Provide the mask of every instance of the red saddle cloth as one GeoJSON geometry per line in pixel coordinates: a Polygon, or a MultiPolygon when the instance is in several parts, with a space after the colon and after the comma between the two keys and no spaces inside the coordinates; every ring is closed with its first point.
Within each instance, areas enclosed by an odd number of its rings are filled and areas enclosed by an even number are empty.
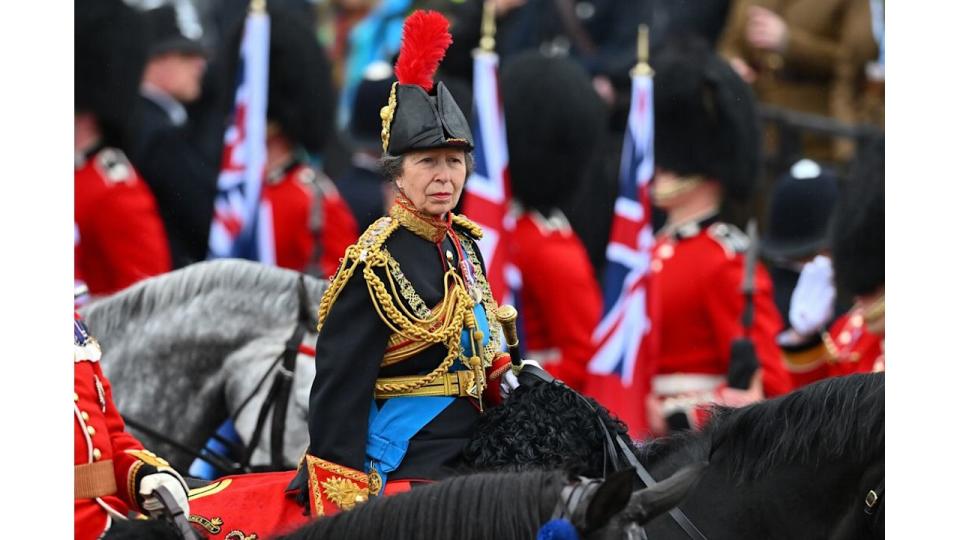
{"type": "MultiPolygon", "coordinates": [[[[189,519],[196,528],[211,539],[241,538],[254,537],[264,539],[288,533],[314,520],[296,500],[297,491],[286,489],[296,474],[295,470],[278,472],[242,474],[222,477],[210,484],[190,491],[189,503],[191,515],[189,519]]],[[[387,496],[410,490],[411,482],[402,480],[389,481],[384,491],[387,496]]]]}

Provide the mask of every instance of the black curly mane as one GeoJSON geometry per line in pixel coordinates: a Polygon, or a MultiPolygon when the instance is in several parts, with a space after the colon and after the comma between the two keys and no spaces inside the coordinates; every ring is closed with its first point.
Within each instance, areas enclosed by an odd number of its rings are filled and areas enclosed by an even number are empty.
{"type": "Polygon", "coordinates": [[[525,540],[535,537],[540,525],[548,520],[567,478],[563,472],[528,471],[521,473],[483,473],[457,477],[389,497],[376,498],[350,511],[317,521],[283,538],[289,540],[313,540],[349,538],[415,538],[423,540],[458,538],[469,539],[494,538],[501,540],[525,540]]]}
{"type": "Polygon", "coordinates": [[[597,413],[608,431],[622,435],[628,441],[627,426],[592,399],[586,398],[599,413],[593,412],[580,397],[559,383],[543,383],[528,387],[521,387],[512,392],[504,404],[487,411],[479,420],[472,439],[467,444],[464,451],[465,462],[472,470],[513,470],[560,469],[588,477],[601,477],[611,469],[609,463],[605,472],[604,451],[605,436],[597,419],[597,413]]]}
{"type": "Polygon", "coordinates": [[[758,479],[777,467],[786,464],[810,465],[815,466],[822,462],[843,462],[864,465],[884,455],[884,373],[829,378],[783,396],[739,409],[717,407],[710,422],[701,433],[691,432],[656,440],[644,446],[641,452],[641,460],[649,466],[679,465],[694,459],[708,459],[712,463],[724,462],[736,481],[740,483],[758,479]]]}

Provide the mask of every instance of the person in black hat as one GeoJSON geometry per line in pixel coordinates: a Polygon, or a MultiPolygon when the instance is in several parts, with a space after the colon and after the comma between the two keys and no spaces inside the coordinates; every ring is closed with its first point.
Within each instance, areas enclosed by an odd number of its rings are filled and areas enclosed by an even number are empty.
{"type": "Polygon", "coordinates": [[[520,300],[526,358],[537,361],[554,376],[575,390],[582,390],[586,376],[586,366],[593,354],[592,335],[600,319],[602,308],[601,292],[585,249],[560,207],[579,192],[604,125],[604,110],[585,70],[569,58],[549,58],[536,50],[513,57],[505,63],[501,76],[511,183],[517,214],[512,253],[523,282],[520,300]],[[559,295],[558,290],[576,290],[576,295],[559,295]]]}
{"type": "Polygon", "coordinates": [[[75,26],[75,174],[74,196],[75,240],[75,279],[95,296],[116,292],[144,278],[171,270],[165,230],[158,215],[156,202],[125,154],[136,128],[136,97],[145,55],[141,21],[138,14],[118,0],[77,0],[75,26]]]}
{"type": "Polygon", "coordinates": [[[483,408],[498,397],[499,376],[510,367],[509,357],[501,353],[500,328],[477,240],[482,234],[479,226],[453,212],[472,167],[473,136],[463,113],[444,83],[434,83],[433,76],[451,40],[446,19],[436,12],[415,11],[405,22],[402,45],[395,69],[397,77],[380,112],[381,173],[395,185],[396,196],[388,215],[375,221],[347,251],[319,306],[319,336],[316,349],[317,372],[309,400],[310,445],[291,488],[297,490],[312,515],[331,515],[371,496],[407,490],[413,483],[438,479],[451,474],[461,461],[461,453],[483,408]],[[432,400],[408,399],[418,396],[433,396],[432,400]]]}
{"type": "Polygon", "coordinates": [[[741,288],[745,272],[745,253],[751,241],[733,225],[720,220],[719,213],[726,200],[747,200],[751,195],[759,167],[759,123],[754,98],[749,88],[703,41],[674,42],[654,58],[655,175],[651,190],[652,202],[667,213],[667,221],[657,237],[652,260],[651,298],[659,299],[653,307],[652,326],[659,339],[658,365],[652,382],[653,398],[648,400],[649,421],[654,432],[666,429],[665,418],[684,419],[683,425],[698,426],[711,402],[739,405],[789,391],[792,385],[783,365],[775,338],[782,324],[773,302],[771,279],[761,264],[755,268],[754,317],[749,329],[740,324],[746,300],[741,288]],[[760,365],[747,389],[729,388],[727,376],[734,342],[745,337],[751,339],[760,365]]]}
{"type": "MultiPolygon", "coordinates": [[[[357,239],[357,226],[348,206],[331,180],[310,162],[323,152],[332,127],[334,94],[330,63],[308,24],[286,9],[269,8],[270,40],[266,148],[266,169],[261,198],[271,217],[270,229],[273,233],[273,259],[278,266],[325,277],[334,273],[346,248],[357,239]]],[[[229,57],[228,72],[235,72],[242,34],[242,23],[237,28],[227,48],[229,57]]]]}
{"type": "Polygon", "coordinates": [[[885,371],[884,341],[885,337],[885,275],[884,144],[881,139],[869,143],[862,148],[852,167],[850,177],[841,190],[829,236],[829,243],[834,270],[834,280],[839,293],[853,295],[854,305],[830,325],[828,330],[817,334],[822,340],[814,354],[808,354],[802,360],[791,365],[792,375],[798,386],[831,376],[839,376],[861,372],[885,371]]]}
{"type": "Polygon", "coordinates": [[[168,233],[173,266],[177,268],[206,258],[219,163],[203,152],[185,106],[199,98],[207,62],[205,49],[200,40],[202,29],[188,3],[158,7],[144,13],[149,39],[147,65],[142,78],[140,103],[143,119],[131,157],[156,197],[168,233]]]}
{"type": "Polygon", "coordinates": [[[795,357],[802,357],[809,346],[819,343],[819,332],[845,309],[839,310],[833,280],[833,270],[829,255],[829,225],[838,194],[838,179],[834,172],[809,159],[800,159],[776,183],[767,213],[767,227],[762,240],[762,253],[771,266],[775,298],[782,319],[790,323],[778,336],[778,342],[784,350],[788,369],[795,357]]]}

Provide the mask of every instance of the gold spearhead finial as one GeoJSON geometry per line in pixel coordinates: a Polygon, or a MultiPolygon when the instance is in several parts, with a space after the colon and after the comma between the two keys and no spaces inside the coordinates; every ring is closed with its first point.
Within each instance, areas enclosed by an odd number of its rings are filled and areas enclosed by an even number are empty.
{"type": "Polygon", "coordinates": [[[648,63],[649,57],[649,29],[647,25],[641,24],[638,29],[637,52],[638,62],[631,71],[631,76],[652,76],[654,72],[648,63]]]}

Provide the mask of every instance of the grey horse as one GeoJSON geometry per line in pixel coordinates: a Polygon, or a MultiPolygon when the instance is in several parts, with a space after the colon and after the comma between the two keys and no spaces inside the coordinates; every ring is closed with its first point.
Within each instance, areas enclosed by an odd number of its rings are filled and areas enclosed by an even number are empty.
{"type": "MultiPolygon", "coordinates": [[[[80,310],[103,352],[102,367],[112,385],[114,400],[121,414],[195,450],[201,448],[223,421],[247,399],[251,399],[234,423],[243,442],[248,442],[274,374],[280,366],[275,364],[298,321],[298,273],[243,260],[225,259],[198,263],[170,273],[144,280],[114,295],[97,300],[80,310]]],[[[283,442],[283,456],[286,468],[294,468],[309,442],[306,420],[309,391],[316,371],[312,356],[301,353],[296,361],[283,442]]],[[[169,460],[176,469],[186,472],[194,457],[164,441],[127,426],[148,448],[169,460]]],[[[314,318],[327,281],[304,275],[310,314],[314,318]]],[[[269,461],[270,417],[251,459],[251,465],[266,465],[269,461]]],[[[311,348],[316,342],[315,319],[302,343],[311,348]]]]}

